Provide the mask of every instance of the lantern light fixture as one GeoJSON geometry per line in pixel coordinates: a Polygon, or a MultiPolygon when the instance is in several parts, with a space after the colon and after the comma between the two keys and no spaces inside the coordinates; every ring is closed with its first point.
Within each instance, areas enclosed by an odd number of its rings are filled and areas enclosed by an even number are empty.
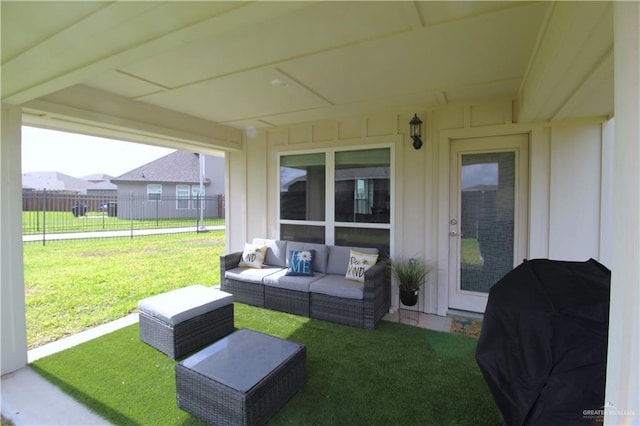
{"type": "Polygon", "coordinates": [[[414,116],[409,123],[410,125],[410,136],[413,141],[413,145],[414,149],[418,150],[422,147],[423,143],[421,139],[421,126],[423,122],[420,119],[415,113],[414,116]]]}

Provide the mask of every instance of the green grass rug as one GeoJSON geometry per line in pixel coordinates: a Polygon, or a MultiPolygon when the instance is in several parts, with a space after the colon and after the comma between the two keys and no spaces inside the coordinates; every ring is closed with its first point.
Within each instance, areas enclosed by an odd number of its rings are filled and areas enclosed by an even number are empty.
{"type": "MultiPolygon", "coordinates": [[[[305,344],[307,348],[307,365],[308,381],[301,391],[271,420],[270,425],[500,425],[500,416],[474,358],[477,340],[469,337],[437,332],[383,321],[374,332],[248,306],[235,304],[235,328],[248,328],[305,344]]],[[[200,425],[200,421],[177,407],[175,396],[175,362],[153,348],[139,341],[137,324],[34,362],[30,367],[112,423],[119,425],[200,425]]]]}

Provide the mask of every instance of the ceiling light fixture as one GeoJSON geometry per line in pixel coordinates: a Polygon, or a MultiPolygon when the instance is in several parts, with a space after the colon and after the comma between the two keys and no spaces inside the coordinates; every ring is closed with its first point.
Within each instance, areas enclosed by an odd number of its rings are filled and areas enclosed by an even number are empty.
{"type": "Polygon", "coordinates": [[[272,86],[281,88],[285,88],[289,86],[289,84],[286,80],[280,79],[273,79],[271,82],[272,86]]]}
{"type": "Polygon", "coordinates": [[[422,122],[415,113],[414,116],[409,123],[410,125],[410,136],[413,141],[413,145],[414,149],[418,150],[422,147],[423,143],[421,139],[421,128],[422,122]]]}

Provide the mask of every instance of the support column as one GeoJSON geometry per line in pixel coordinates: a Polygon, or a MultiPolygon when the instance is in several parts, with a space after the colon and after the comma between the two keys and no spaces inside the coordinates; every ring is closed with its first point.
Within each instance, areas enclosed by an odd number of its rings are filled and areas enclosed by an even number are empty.
{"type": "Polygon", "coordinates": [[[638,383],[640,375],[640,160],[640,2],[614,2],[615,131],[613,184],[614,188],[613,223],[613,257],[612,261],[611,302],[606,387],[605,425],[633,424],[640,419],[640,390],[638,383]]]}
{"type": "Polygon", "coordinates": [[[1,375],[23,368],[27,363],[27,352],[23,252],[22,242],[21,145],[21,107],[2,104],[1,109],[2,124],[0,142],[0,257],[1,317],[1,375]]]}

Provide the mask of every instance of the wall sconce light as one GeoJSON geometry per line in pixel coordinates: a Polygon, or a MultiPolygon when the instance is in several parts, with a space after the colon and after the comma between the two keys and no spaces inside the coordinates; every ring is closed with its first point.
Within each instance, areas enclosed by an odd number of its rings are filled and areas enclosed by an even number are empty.
{"type": "Polygon", "coordinates": [[[422,122],[415,113],[414,116],[409,123],[410,125],[410,136],[413,141],[413,145],[414,149],[418,150],[422,147],[423,143],[421,139],[421,128],[422,122]]]}

